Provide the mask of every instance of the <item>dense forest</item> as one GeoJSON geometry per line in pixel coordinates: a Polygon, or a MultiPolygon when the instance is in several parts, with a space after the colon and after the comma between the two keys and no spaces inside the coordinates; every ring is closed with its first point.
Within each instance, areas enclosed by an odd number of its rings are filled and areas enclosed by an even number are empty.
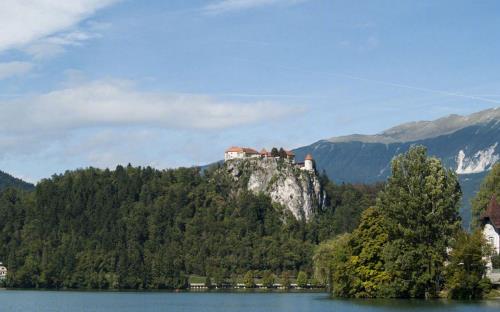
{"type": "Polygon", "coordinates": [[[34,185],[30,183],[28,183],[20,179],[14,177],[0,170],[0,191],[10,187],[26,190],[32,190],[34,189],[34,185]]]}
{"type": "Polygon", "coordinates": [[[151,168],[129,167],[118,166],[114,171],[91,168],[68,172],[41,181],[32,192],[10,188],[0,193],[0,259],[9,269],[7,286],[14,287],[57,288],[142,289],[181,288],[186,286],[188,275],[193,274],[212,277],[216,282],[229,281],[253,271],[265,274],[297,275],[301,271],[312,274],[312,253],[318,243],[355,228],[362,212],[375,203],[375,198],[382,185],[334,185],[323,175],[320,180],[327,195],[327,205],[313,216],[308,222],[296,220],[291,213],[262,194],[253,194],[242,188],[235,188],[228,176],[213,168],[201,172],[198,168],[184,168],[162,171],[151,168]]]}

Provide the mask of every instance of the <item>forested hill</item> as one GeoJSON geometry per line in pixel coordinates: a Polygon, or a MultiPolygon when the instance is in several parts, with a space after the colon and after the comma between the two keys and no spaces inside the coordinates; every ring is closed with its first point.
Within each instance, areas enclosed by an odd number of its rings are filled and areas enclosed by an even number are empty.
{"type": "Polygon", "coordinates": [[[37,184],[35,192],[25,192],[11,188],[0,194],[0,259],[9,269],[7,284],[12,287],[86,288],[175,288],[185,286],[189,274],[211,276],[217,281],[228,281],[249,271],[296,274],[300,270],[311,272],[311,257],[313,249],[317,243],[354,228],[357,224],[361,211],[373,204],[378,187],[332,184],[324,176],[321,180],[328,197],[326,206],[308,221],[300,221],[280,205],[271,203],[270,197],[235,188],[233,179],[219,170],[209,169],[202,174],[195,167],[161,171],[150,168],[125,167],[119,166],[114,170],[101,170],[92,168],[70,172],[44,180],[37,184]]]}
{"type": "Polygon", "coordinates": [[[25,190],[30,190],[34,189],[34,185],[30,183],[28,183],[20,179],[14,177],[2,171],[0,171],[0,191],[8,187],[13,187],[25,190]]]}

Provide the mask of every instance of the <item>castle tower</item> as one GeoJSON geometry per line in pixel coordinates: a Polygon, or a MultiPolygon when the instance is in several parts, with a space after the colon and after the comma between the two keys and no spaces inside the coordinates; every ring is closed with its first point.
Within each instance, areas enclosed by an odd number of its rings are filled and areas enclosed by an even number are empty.
{"type": "Polygon", "coordinates": [[[310,171],[314,171],[314,160],[311,154],[307,154],[305,158],[304,165],[304,169],[310,171]]]}

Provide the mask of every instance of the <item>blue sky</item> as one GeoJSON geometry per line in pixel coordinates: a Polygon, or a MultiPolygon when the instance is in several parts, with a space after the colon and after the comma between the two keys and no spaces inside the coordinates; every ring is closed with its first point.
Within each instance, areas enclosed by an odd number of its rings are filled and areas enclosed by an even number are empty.
{"type": "Polygon", "coordinates": [[[71,169],[90,166],[113,167],[119,164],[150,165],[160,168],[205,164],[220,159],[225,148],[231,145],[262,147],[281,146],[293,148],[334,136],[356,133],[376,133],[403,122],[434,119],[451,113],[466,114],[499,105],[500,1],[403,1],[267,0],[142,1],[96,0],[36,0],[24,2],[5,0],[0,3],[0,169],[32,182],[71,169]]]}

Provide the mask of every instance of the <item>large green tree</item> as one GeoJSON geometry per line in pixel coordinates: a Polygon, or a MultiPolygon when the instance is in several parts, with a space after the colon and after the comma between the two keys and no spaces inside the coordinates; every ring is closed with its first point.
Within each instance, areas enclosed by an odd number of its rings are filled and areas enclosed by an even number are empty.
{"type": "Polygon", "coordinates": [[[498,201],[500,198],[500,163],[496,163],[487,176],[485,177],[477,194],[472,201],[472,210],[473,220],[472,227],[477,228],[480,224],[480,216],[486,209],[493,195],[495,195],[498,201]]]}
{"type": "Polygon", "coordinates": [[[334,295],[345,297],[413,297],[420,298],[437,296],[443,285],[445,261],[447,260],[447,249],[450,245],[454,236],[460,228],[459,207],[461,193],[456,174],[444,167],[438,159],[428,156],[425,147],[415,146],[407,152],[396,157],[392,162],[392,174],[384,188],[378,195],[375,207],[367,210],[363,213],[360,223],[348,239],[334,241],[318,250],[316,260],[318,272],[331,271],[331,287],[334,295]],[[330,266],[325,268],[325,255],[330,254],[330,266]]]}
{"type": "Polygon", "coordinates": [[[350,295],[352,297],[370,298],[387,296],[387,286],[392,279],[392,273],[386,270],[383,257],[384,253],[384,248],[389,244],[389,236],[387,223],[377,208],[369,208],[363,213],[360,224],[350,237],[349,245],[350,249],[350,256],[347,268],[352,277],[350,295]]]}
{"type": "Polygon", "coordinates": [[[392,174],[388,180],[386,187],[379,193],[376,206],[387,223],[389,242],[384,249],[384,256],[385,268],[391,276],[391,282],[387,290],[393,297],[436,297],[442,286],[444,264],[447,257],[446,251],[454,235],[460,228],[459,206],[461,197],[461,191],[456,174],[452,170],[446,169],[437,158],[427,156],[426,148],[421,146],[414,146],[407,153],[397,156],[392,162],[392,174]]]}

